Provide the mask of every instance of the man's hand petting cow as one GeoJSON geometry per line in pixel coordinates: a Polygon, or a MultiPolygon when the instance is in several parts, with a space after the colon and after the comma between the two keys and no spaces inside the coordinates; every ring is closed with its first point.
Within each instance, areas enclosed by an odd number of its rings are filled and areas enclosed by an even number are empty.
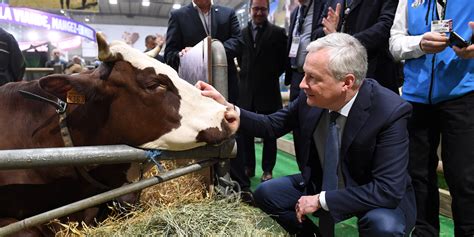
{"type": "MultiPolygon", "coordinates": [[[[25,97],[19,91],[25,91],[55,101],[59,99],[67,102],[67,97],[73,93],[78,103],[72,103],[67,106],[67,126],[74,146],[84,146],[118,144],[124,144],[149,149],[184,150],[208,144],[219,144],[233,135],[237,129],[239,121],[234,111],[219,104],[210,98],[204,97],[198,89],[178,77],[177,73],[170,67],[121,42],[114,41],[109,46],[101,34],[97,34],[99,49],[99,59],[103,62],[96,70],[70,75],[50,75],[37,80],[8,83],[0,87],[0,149],[6,150],[11,149],[58,147],[65,146],[58,121],[59,117],[54,106],[46,102],[25,97]]],[[[83,179],[74,167],[59,167],[17,170],[0,170],[0,227],[40,213],[105,191],[83,179]]],[[[135,178],[132,174],[138,169],[138,165],[127,164],[99,165],[85,167],[89,175],[99,182],[112,188],[119,187],[135,178]]],[[[66,217],[72,221],[84,221],[90,225],[100,212],[99,208],[91,208],[66,217]]],[[[52,234],[46,227],[38,227],[24,230],[17,236],[40,236],[52,234]]],[[[124,201],[135,202],[137,195],[127,195],[124,201]]]]}

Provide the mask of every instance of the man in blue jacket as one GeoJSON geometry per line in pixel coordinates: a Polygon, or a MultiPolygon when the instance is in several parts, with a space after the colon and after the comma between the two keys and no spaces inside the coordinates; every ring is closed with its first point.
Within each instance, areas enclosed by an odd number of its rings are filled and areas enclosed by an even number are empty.
{"type": "Polygon", "coordinates": [[[474,236],[474,230],[474,66],[474,46],[459,47],[449,44],[449,36],[455,32],[468,41],[471,37],[474,17],[474,6],[472,0],[426,1],[418,0],[414,1],[400,0],[391,32],[390,51],[397,60],[405,60],[404,72],[405,76],[402,97],[413,105],[413,114],[408,124],[410,140],[410,156],[409,171],[412,178],[417,202],[417,221],[413,236],[439,236],[439,196],[436,170],[439,159],[437,153],[440,142],[444,173],[452,199],[452,210],[456,236],[474,236]]]}
{"type": "MultiPolygon", "coordinates": [[[[343,33],[334,33],[310,43],[304,66],[305,76],[300,85],[302,91],[296,100],[287,107],[269,115],[261,115],[237,108],[241,121],[240,129],[255,136],[273,138],[280,137],[295,128],[301,129],[301,140],[296,144],[298,165],[301,173],[270,180],[259,185],[255,192],[255,201],[260,208],[272,216],[289,232],[308,236],[318,231],[304,215],[313,214],[320,216],[319,227],[323,236],[334,236],[334,224],[354,216],[358,217],[359,235],[364,236],[408,236],[415,223],[415,200],[410,178],[407,171],[408,157],[408,142],[407,121],[411,111],[411,105],[372,79],[365,79],[367,68],[367,52],[360,42],[353,37],[343,33]]],[[[209,96],[232,108],[218,93],[209,86],[201,82],[197,86],[203,90],[203,95],[209,96]]],[[[232,116],[232,109],[227,115],[232,116]]]]}

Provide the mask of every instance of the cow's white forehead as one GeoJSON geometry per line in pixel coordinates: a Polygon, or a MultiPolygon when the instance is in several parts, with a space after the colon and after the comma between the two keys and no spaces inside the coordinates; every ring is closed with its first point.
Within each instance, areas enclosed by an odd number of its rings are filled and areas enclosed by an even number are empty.
{"type": "Polygon", "coordinates": [[[143,69],[152,66],[157,74],[164,74],[168,76],[178,90],[181,100],[179,112],[181,116],[181,126],[153,141],[141,145],[140,147],[150,149],[184,150],[204,145],[204,143],[197,143],[196,137],[199,132],[208,128],[216,127],[222,130],[221,124],[224,118],[225,106],[221,105],[209,98],[202,96],[200,91],[192,85],[180,78],[175,70],[168,65],[164,64],[136,49],[132,48],[123,42],[119,41],[114,41],[109,45],[111,53],[120,53],[125,61],[129,62],[134,67],[138,69],[143,69]]]}

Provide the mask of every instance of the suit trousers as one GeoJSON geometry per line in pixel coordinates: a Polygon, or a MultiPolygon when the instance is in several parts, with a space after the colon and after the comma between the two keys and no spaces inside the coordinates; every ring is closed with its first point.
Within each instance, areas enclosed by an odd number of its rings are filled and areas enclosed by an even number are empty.
{"type": "MultiPolygon", "coordinates": [[[[306,223],[299,223],[296,218],[295,206],[299,198],[304,195],[310,195],[306,193],[303,177],[300,173],[270,180],[260,184],[254,192],[254,196],[257,206],[270,215],[286,230],[291,234],[306,233],[312,232],[307,228],[314,228],[306,223]]],[[[415,217],[406,216],[404,212],[399,208],[392,209],[382,208],[376,208],[364,213],[357,215],[358,219],[359,236],[371,236],[375,237],[392,236],[408,236],[415,223],[415,217]]]]}
{"type": "Polygon", "coordinates": [[[437,149],[441,141],[441,158],[443,162],[444,175],[452,198],[452,209],[456,236],[474,236],[474,116],[474,91],[459,98],[433,105],[426,104],[412,103],[413,113],[408,123],[410,146],[409,153],[410,159],[408,168],[411,176],[416,198],[417,210],[417,222],[413,236],[439,236],[439,197],[436,171],[438,160],[437,149]]]}
{"type": "Polygon", "coordinates": [[[250,179],[245,173],[245,150],[240,148],[241,147],[243,142],[244,136],[241,131],[238,131],[236,135],[236,141],[238,149],[237,150],[237,154],[235,158],[230,159],[230,174],[232,179],[238,182],[242,191],[250,191],[250,188],[251,184],[250,179]]]}
{"type": "MultiPolygon", "coordinates": [[[[244,133],[240,133],[241,139],[238,140],[239,144],[238,145],[238,149],[241,150],[245,160],[245,166],[249,168],[250,170],[254,171],[256,166],[255,147],[254,141],[254,137],[244,133]]],[[[276,139],[265,138],[263,141],[262,166],[262,170],[265,172],[272,172],[273,169],[276,163],[277,146],[276,139]]],[[[269,111],[267,112],[257,112],[260,114],[270,114],[276,111],[269,111]]]]}

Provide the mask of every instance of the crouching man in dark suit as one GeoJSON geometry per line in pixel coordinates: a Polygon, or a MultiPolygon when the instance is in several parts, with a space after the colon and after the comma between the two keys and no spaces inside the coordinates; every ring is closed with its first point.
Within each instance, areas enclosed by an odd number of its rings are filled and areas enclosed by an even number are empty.
{"type": "MultiPolygon", "coordinates": [[[[297,174],[270,180],[259,185],[254,194],[257,205],[267,213],[272,215],[288,232],[306,235],[319,232],[316,226],[305,217],[309,214],[314,214],[319,217],[319,226],[322,236],[334,236],[334,224],[352,217],[357,216],[360,236],[408,236],[415,223],[415,200],[410,178],[407,172],[408,148],[407,120],[411,112],[411,105],[372,79],[365,79],[367,68],[367,52],[360,42],[353,37],[343,33],[334,33],[310,43],[304,66],[305,76],[300,85],[302,92],[288,107],[270,115],[260,115],[237,108],[237,113],[228,114],[240,114],[240,129],[259,137],[270,138],[280,137],[295,128],[301,129],[301,141],[295,146],[299,150],[297,160],[301,174],[297,174]]],[[[212,87],[200,82],[197,85],[205,96],[209,96],[233,109],[212,87]]]]}

